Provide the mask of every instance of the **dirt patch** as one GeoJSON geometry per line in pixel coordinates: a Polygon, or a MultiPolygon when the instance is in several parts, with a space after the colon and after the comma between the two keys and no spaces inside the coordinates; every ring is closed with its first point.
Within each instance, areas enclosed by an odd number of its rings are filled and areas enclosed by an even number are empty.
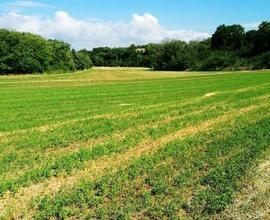
{"type": "Polygon", "coordinates": [[[212,93],[208,93],[203,96],[205,98],[216,96],[218,93],[219,92],[210,92],[212,93]]]}
{"type": "Polygon", "coordinates": [[[118,105],[121,106],[125,106],[123,107],[127,106],[131,106],[133,104],[123,103],[118,105]]]}

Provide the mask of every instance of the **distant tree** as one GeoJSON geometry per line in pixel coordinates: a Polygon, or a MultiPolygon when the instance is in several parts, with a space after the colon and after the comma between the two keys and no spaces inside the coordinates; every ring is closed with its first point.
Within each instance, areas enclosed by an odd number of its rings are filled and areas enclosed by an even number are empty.
{"type": "Polygon", "coordinates": [[[211,52],[210,47],[211,49],[211,42],[208,38],[207,40],[201,41],[191,41],[185,48],[184,53],[186,54],[186,58],[189,70],[197,70],[201,68],[202,62],[208,58],[210,56],[211,52]]]}
{"type": "Polygon", "coordinates": [[[269,33],[270,31],[270,22],[268,21],[263,21],[259,26],[259,31],[265,33],[269,33]]]}
{"type": "Polygon", "coordinates": [[[157,56],[159,48],[159,44],[158,44],[150,43],[152,44],[148,44],[144,46],[145,51],[143,55],[143,63],[140,65],[144,67],[154,68],[155,62],[155,60],[157,56]]]}
{"type": "MultiPolygon", "coordinates": [[[[55,71],[66,72],[75,71],[75,64],[70,45],[62,41],[54,40],[47,40],[40,36],[29,33],[22,33],[8,30],[4,29],[0,29],[0,74],[17,73],[23,74],[26,73],[39,73],[55,71]]],[[[80,61],[85,63],[89,61],[86,57],[81,54],[78,55],[80,61]]]]}
{"type": "Polygon", "coordinates": [[[50,65],[50,70],[55,71],[56,70],[67,72],[71,71],[75,71],[75,64],[73,58],[71,47],[68,43],[62,41],[56,40],[49,40],[49,42],[52,52],[52,59],[50,65]]]}
{"type": "Polygon", "coordinates": [[[105,60],[109,53],[110,49],[111,48],[105,47],[100,47],[98,48],[94,48],[91,52],[91,58],[94,65],[95,66],[106,66],[107,62],[106,64],[107,61],[105,60]]]}
{"type": "Polygon", "coordinates": [[[264,52],[266,53],[262,53],[256,56],[251,57],[248,61],[249,65],[250,65],[250,69],[270,69],[270,52],[264,52]]]}
{"type": "Polygon", "coordinates": [[[270,49],[270,22],[265,22],[267,21],[263,22],[259,25],[259,29],[258,29],[255,41],[255,50],[256,54],[257,54],[269,51],[270,49]]]}
{"type": "Polygon", "coordinates": [[[51,58],[51,52],[50,47],[47,41],[43,38],[39,36],[28,33],[20,33],[3,29],[0,29],[0,73],[24,73],[43,72],[48,70],[50,64],[51,58]]]}
{"type": "Polygon", "coordinates": [[[87,51],[86,50],[82,50],[77,52],[74,50],[72,50],[73,57],[75,65],[76,70],[82,70],[91,68],[93,65],[92,61],[91,60],[87,51]]]}
{"type": "Polygon", "coordinates": [[[157,44],[137,45],[133,44],[127,47],[112,48],[106,47],[95,48],[90,51],[84,50],[76,51],[71,49],[71,47],[68,43],[57,40],[47,40],[40,36],[28,33],[21,33],[4,29],[0,29],[0,74],[17,73],[32,73],[36,72],[40,73],[47,72],[67,72],[86,69],[90,68],[92,65],[97,66],[149,67],[158,70],[172,70],[176,71],[191,70],[216,70],[249,69],[270,68],[269,56],[270,50],[270,22],[265,21],[260,24],[259,29],[246,32],[241,25],[223,25],[219,26],[211,38],[201,41],[192,41],[188,43],[183,41],[175,40],[163,42],[157,44]]]}
{"type": "Polygon", "coordinates": [[[154,64],[154,68],[158,70],[184,70],[188,69],[187,57],[185,51],[187,45],[185,42],[181,41],[174,40],[172,41],[166,42],[161,44],[159,50],[158,49],[156,60],[154,64]]]}
{"type": "Polygon", "coordinates": [[[212,71],[229,70],[233,70],[239,67],[236,66],[236,65],[238,61],[238,57],[235,53],[231,52],[213,52],[204,60],[203,60],[200,70],[207,71],[212,71]]]}
{"type": "Polygon", "coordinates": [[[246,32],[244,41],[244,45],[242,46],[241,53],[245,56],[249,57],[252,56],[256,54],[256,42],[257,34],[258,34],[256,30],[253,30],[246,32]]]}
{"type": "Polygon", "coordinates": [[[212,47],[216,49],[231,50],[235,50],[239,49],[243,46],[245,34],[245,32],[244,28],[240,25],[232,25],[228,26],[224,25],[222,25],[218,27],[216,31],[213,35],[212,38],[212,47]]]}

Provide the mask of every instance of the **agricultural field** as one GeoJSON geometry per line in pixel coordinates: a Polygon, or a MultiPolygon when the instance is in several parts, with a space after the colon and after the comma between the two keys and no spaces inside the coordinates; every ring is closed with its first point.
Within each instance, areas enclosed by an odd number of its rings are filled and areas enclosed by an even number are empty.
{"type": "Polygon", "coordinates": [[[270,219],[270,204],[268,199],[270,195],[270,71],[236,72],[158,72],[140,68],[98,68],[72,74],[48,75],[0,76],[0,219],[270,219]]]}

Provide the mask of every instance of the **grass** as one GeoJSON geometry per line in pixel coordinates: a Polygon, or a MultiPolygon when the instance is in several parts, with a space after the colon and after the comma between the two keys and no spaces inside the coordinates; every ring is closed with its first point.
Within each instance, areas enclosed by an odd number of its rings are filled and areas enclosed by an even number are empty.
{"type": "Polygon", "coordinates": [[[241,189],[240,191],[236,193],[234,201],[227,209],[220,213],[218,217],[224,219],[236,219],[234,218],[243,219],[268,219],[270,211],[270,203],[269,199],[270,195],[270,174],[269,151],[268,154],[252,166],[249,170],[246,176],[242,182],[241,189]]]}
{"type": "MultiPolygon", "coordinates": [[[[238,72],[156,72],[140,68],[99,68],[68,75],[46,75],[4,76],[0,77],[0,151],[0,218],[9,219],[40,219],[93,218],[102,219],[113,218],[158,219],[162,218],[181,219],[201,219],[230,218],[230,214],[236,218],[244,214],[239,208],[235,208],[236,201],[245,200],[245,196],[240,194],[241,188],[247,183],[249,174],[264,157],[268,158],[270,142],[268,133],[270,126],[269,102],[270,94],[270,71],[238,72]]],[[[259,187],[253,198],[261,192],[259,187]]],[[[254,184],[260,180],[256,179],[254,184]]]]}

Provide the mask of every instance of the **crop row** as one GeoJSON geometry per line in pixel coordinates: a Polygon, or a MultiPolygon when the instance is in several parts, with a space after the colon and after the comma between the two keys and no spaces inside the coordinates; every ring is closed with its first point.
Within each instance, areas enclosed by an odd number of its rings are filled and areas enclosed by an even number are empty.
{"type": "MultiPolygon", "coordinates": [[[[5,175],[10,170],[13,174],[16,169],[22,170],[23,166],[33,167],[34,163],[38,164],[38,168],[30,170],[15,180],[7,180],[3,179],[0,184],[0,188],[2,193],[9,189],[13,191],[20,186],[25,186],[32,182],[39,181],[54,176],[58,175],[64,171],[69,173],[74,169],[81,168],[86,161],[93,160],[102,156],[121,151],[137,145],[145,138],[155,139],[183,128],[221,115],[226,111],[233,109],[239,109],[250,104],[251,100],[244,99],[241,103],[241,100],[236,107],[231,104],[220,103],[215,105],[215,108],[210,109],[206,112],[202,112],[198,114],[193,114],[177,118],[155,128],[150,126],[140,130],[135,130],[129,134],[124,139],[118,140],[112,140],[106,143],[100,144],[90,148],[82,148],[77,152],[54,158],[49,158],[44,161],[44,157],[39,154],[35,156],[35,151],[39,151],[46,148],[46,146],[55,148],[60,147],[67,147],[72,140],[77,140],[85,141],[93,137],[97,138],[100,135],[105,135],[115,131],[120,132],[132,127],[137,126],[142,123],[156,123],[160,118],[160,110],[155,115],[150,111],[150,115],[146,114],[138,116],[137,120],[132,119],[120,121],[113,121],[108,119],[104,120],[98,120],[96,126],[91,120],[91,123],[85,123],[80,129],[78,122],[75,127],[70,126],[63,129],[63,127],[59,128],[60,133],[56,132],[53,133],[49,132],[47,137],[46,134],[34,132],[34,135],[27,135],[25,140],[20,139],[10,140],[10,143],[15,145],[18,153],[12,152],[3,156],[1,162],[1,173],[5,175]],[[63,139],[59,139],[63,131],[65,131],[63,139]],[[32,157],[28,157],[29,153],[28,149],[32,151],[32,157]],[[88,124],[92,126],[87,127],[88,124]],[[25,154],[21,151],[24,150],[25,154]],[[41,156],[39,159],[37,156],[41,156]]],[[[174,114],[179,115],[178,111],[173,112],[169,111],[170,117],[174,114]]],[[[197,105],[193,105],[184,111],[188,112],[197,105]]],[[[257,99],[257,102],[253,100],[252,104],[258,104],[262,101],[257,99]]]]}
{"type": "MultiPolygon", "coordinates": [[[[258,112],[252,113],[248,116],[244,116],[233,123],[234,128],[227,128],[223,125],[213,131],[192,136],[182,140],[174,140],[152,155],[146,155],[133,161],[129,167],[120,170],[116,173],[108,174],[97,180],[82,182],[79,186],[72,189],[64,189],[55,196],[46,196],[40,199],[36,199],[37,219],[62,218],[74,216],[84,218],[134,218],[162,218],[166,216],[170,218],[189,217],[200,219],[204,216],[218,213],[232,202],[233,194],[238,188],[238,184],[250,165],[260,157],[269,146],[270,141],[268,133],[270,121],[268,116],[253,122],[258,112]]],[[[265,108],[260,114],[266,112],[265,108]]]]}

